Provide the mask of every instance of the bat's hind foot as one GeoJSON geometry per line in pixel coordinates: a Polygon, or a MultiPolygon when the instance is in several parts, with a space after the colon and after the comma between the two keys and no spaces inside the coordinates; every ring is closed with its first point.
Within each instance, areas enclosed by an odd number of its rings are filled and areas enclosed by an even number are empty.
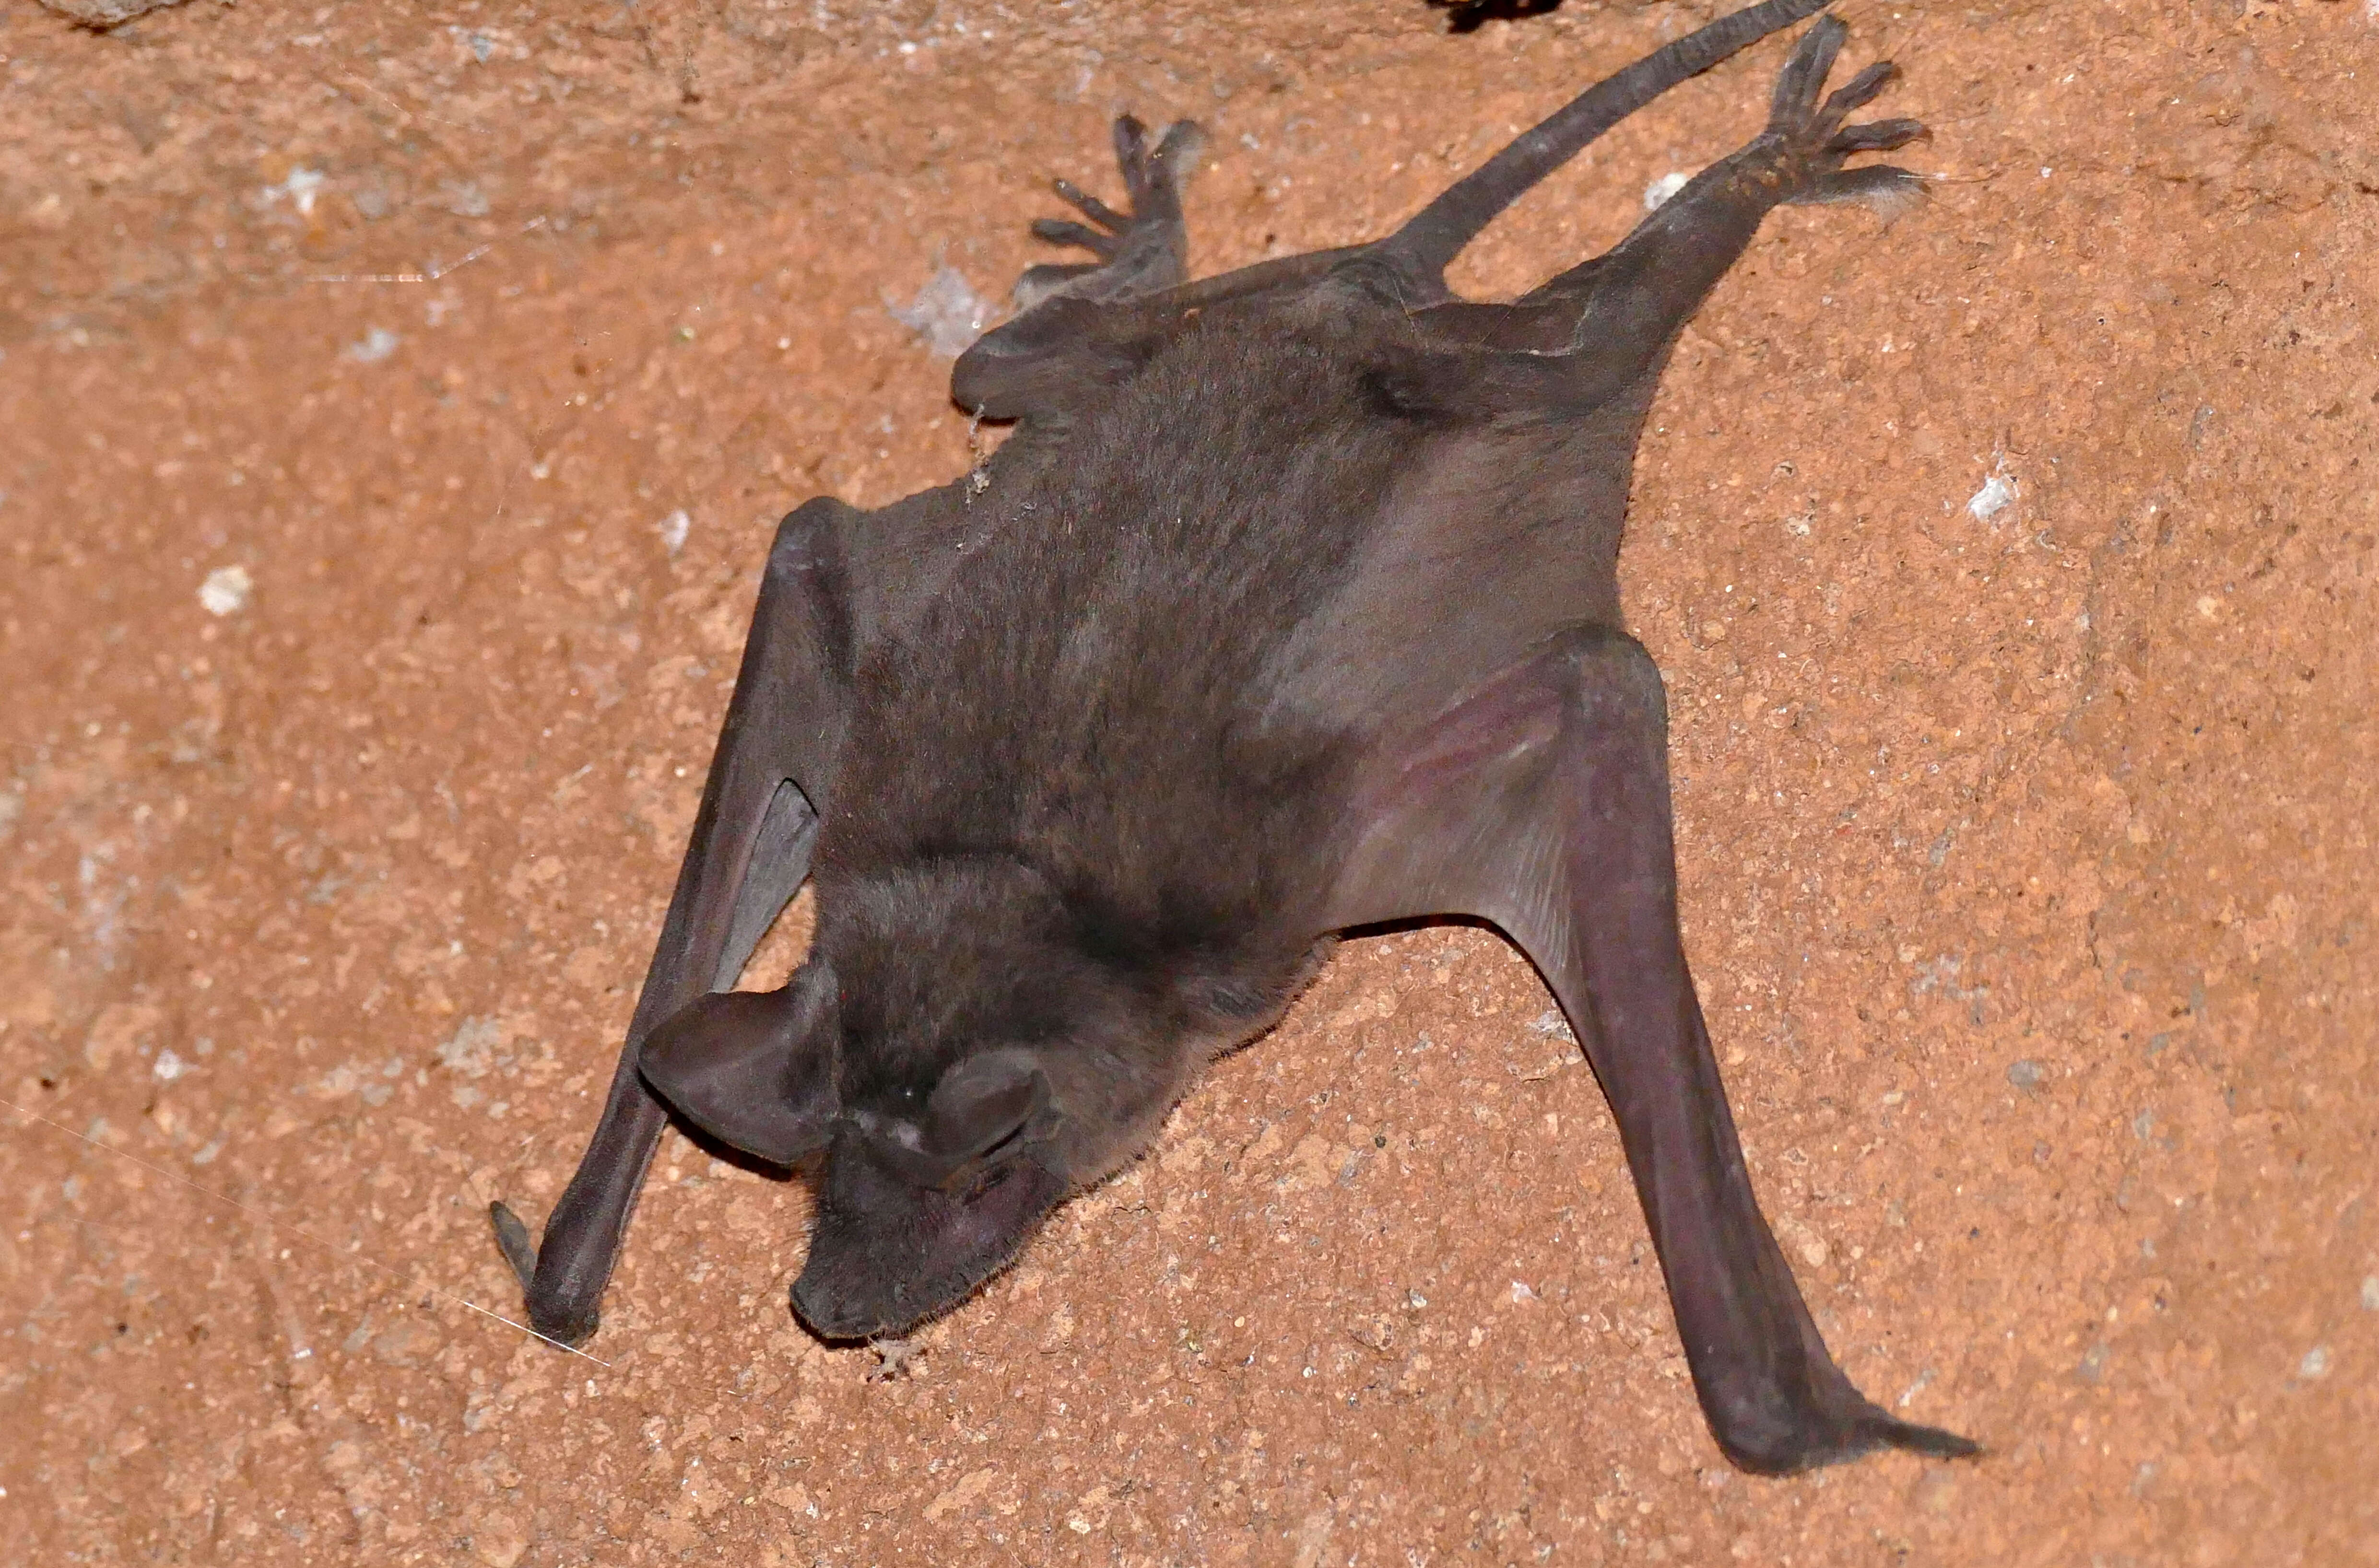
{"type": "Polygon", "coordinates": [[[1055,192],[1076,210],[1083,221],[1041,218],[1032,223],[1033,234],[1045,242],[1083,247],[1100,259],[1093,263],[1037,265],[1024,271],[1012,293],[1020,312],[1057,293],[1102,300],[1128,298],[1176,286],[1186,278],[1186,237],[1180,202],[1180,183],[1202,143],[1202,133],[1190,121],[1169,125],[1152,146],[1143,124],[1127,115],[1114,122],[1114,142],[1129,207],[1121,212],[1062,178],[1054,182],[1055,192]]]}
{"type": "Polygon", "coordinates": [[[1848,29],[1830,15],[1804,35],[1779,78],[1765,140],[1772,150],[1789,188],[1784,199],[1804,204],[1862,201],[1891,213],[1922,199],[1926,190],[1924,176],[1889,164],[1844,168],[1845,160],[1856,153],[1893,151],[1931,135],[1918,120],[1901,118],[1847,125],[1848,116],[1875,99],[1900,76],[1891,61],[1872,63],[1832,94],[1820,97],[1848,29]]]}

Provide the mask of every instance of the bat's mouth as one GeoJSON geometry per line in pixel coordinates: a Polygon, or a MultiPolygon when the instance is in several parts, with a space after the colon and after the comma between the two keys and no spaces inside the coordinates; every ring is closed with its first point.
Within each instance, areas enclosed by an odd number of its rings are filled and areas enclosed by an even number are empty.
{"type": "Polygon", "coordinates": [[[977,1169],[969,1181],[948,1188],[920,1185],[896,1172],[865,1138],[851,1133],[839,1134],[828,1157],[819,1217],[803,1271],[791,1289],[793,1309],[803,1323],[824,1338],[842,1340],[897,1335],[959,1305],[1015,1256],[1039,1223],[1068,1193],[1069,1184],[1034,1158],[1029,1147],[977,1169]]]}

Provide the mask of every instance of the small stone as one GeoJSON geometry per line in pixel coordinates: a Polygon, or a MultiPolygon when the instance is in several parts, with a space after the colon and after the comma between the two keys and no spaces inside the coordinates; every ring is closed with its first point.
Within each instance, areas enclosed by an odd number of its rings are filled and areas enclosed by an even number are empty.
{"type": "Polygon", "coordinates": [[[470,1537],[472,1550],[477,1561],[490,1568],[513,1568],[525,1553],[529,1543],[525,1533],[514,1520],[502,1514],[494,1514],[474,1523],[470,1537]]]}
{"type": "Polygon", "coordinates": [[[151,11],[183,3],[183,0],[41,0],[48,8],[85,26],[103,30],[112,28],[151,11]]]}
{"type": "Polygon", "coordinates": [[[478,182],[448,180],[441,184],[440,193],[446,210],[453,215],[469,218],[486,217],[492,208],[488,194],[478,182]]]}
{"type": "Polygon", "coordinates": [[[2316,1345],[2306,1352],[2301,1359],[2298,1370],[2300,1378],[2309,1381],[2325,1377],[2332,1365],[2332,1353],[2326,1345],[2316,1345]]]}
{"type": "Polygon", "coordinates": [[[326,175],[319,170],[298,166],[291,168],[285,179],[279,184],[266,187],[260,193],[269,204],[284,199],[291,201],[302,218],[311,219],[320,193],[326,183],[326,175]]]}
{"type": "Polygon", "coordinates": [[[1813,1227],[1794,1216],[1781,1217],[1773,1226],[1779,1240],[1790,1248],[1809,1267],[1824,1267],[1830,1260],[1830,1247],[1827,1239],[1813,1227]]]}
{"type": "Polygon", "coordinates": [[[2007,1082],[2019,1090],[2028,1093],[2035,1092],[2045,1079],[2044,1069],[2038,1061],[2028,1057],[2012,1062],[2006,1070],[2007,1082]]]}
{"type": "Polygon", "coordinates": [[[252,591],[253,579],[244,567],[235,564],[215,570],[205,578],[198,594],[203,609],[215,617],[225,617],[236,612],[245,607],[252,591]]]}
{"type": "Polygon", "coordinates": [[[355,362],[367,364],[380,362],[393,354],[402,341],[398,334],[385,328],[373,325],[363,337],[342,351],[344,356],[355,362]]]}
{"type": "Polygon", "coordinates": [[[2366,1276],[2362,1281],[2360,1289],[2360,1303],[2365,1310],[2379,1311],[2379,1274],[2366,1276]]]}
{"type": "Polygon", "coordinates": [[[398,1368],[413,1368],[431,1357],[443,1346],[443,1338],[435,1322],[417,1314],[399,1321],[371,1338],[369,1345],[375,1357],[388,1366],[398,1368]]]}
{"type": "Polygon", "coordinates": [[[1976,521],[1987,521],[2004,509],[2017,498],[2018,488],[2011,476],[2002,468],[1993,472],[1967,502],[1967,511],[1976,521]]]}

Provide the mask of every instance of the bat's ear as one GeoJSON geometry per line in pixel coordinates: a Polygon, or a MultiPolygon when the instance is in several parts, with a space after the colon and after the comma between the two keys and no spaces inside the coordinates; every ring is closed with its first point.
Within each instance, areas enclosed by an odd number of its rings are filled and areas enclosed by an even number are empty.
{"type": "Polygon", "coordinates": [[[953,1170],[989,1152],[1012,1138],[1038,1136],[1051,1117],[1051,1083],[1032,1052],[1019,1048],[1003,1048],[971,1056],[947,1071],[931,1094],[920,1133],[923,1152],[953,1170]]]}
{"type": "Polygon", "coordinates": [[[791,1165],[826,1145],[838,1107],[834,1081],[835,985],[822,964],[805,965],[786,987],[768,993],[717,993],[701,998],[663,1022],[642,1043],[639,1069],[653,1091],[703,1130],[743,1152],[777,1164],[791,1165]]]}

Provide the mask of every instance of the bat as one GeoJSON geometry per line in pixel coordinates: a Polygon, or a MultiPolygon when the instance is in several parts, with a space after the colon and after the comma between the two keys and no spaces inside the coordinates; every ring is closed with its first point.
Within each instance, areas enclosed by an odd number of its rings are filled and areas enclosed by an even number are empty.
{"type": "Polygon", "coordinates": [[[1614,1114],[1709,1427],[1735,1465],[1783,1474],[1892,1446],[1943,1457],[1979,1452],[1966,1438],[1899,1420],[1863,1396],[1832,1360],[1756,1200],[1679,937],[1661,675],[1623,625],[1616,567],[1635,448],[1678,332],[1779,202],[1908,204],[1924,185],[1904,169],[1846,161],[1923,138],[1914,120],[1851,121],[1897,74],[1877,63],[1825,93],[1846,27],[1824,17],[1792,49],[1761,134],[1693,179],[1615,247],[1506,305],[1455,298],[1443,270],[1496,213],[1609,127],[1669,88],[1818,9],[1822,0],[1767,0],[1713,22],[1588,90],[1380,239],[1188,282],[1180,188],[1198,133],[1115,125],[1128,211],[1057,183],[1081,217],[1033,227],[1096,259],[1026,271],[1016,314],[957,360],[954,401],[1015,430],[972,475],[873,513],[813,499],[779,526],[689,846],[598,1126],[537,1248],[501,1204],[491,1213],[538,1333],[572,1345],[588,1337],[658,1138],[670,1116],[757,1161],[812,1173],[817,1218],[792,1309],[830,1340],[896,1334],[961,1302],[1011,1260],[1057,1205],[1134,1160],[1206,1063],[1272,1025],[1346,928],[1428,915],[1484,918],[1528,954],[1573,1025],[1614,1114]],[[731,991],[756,942],[806,878],[817,896],[813,951],[780,990],[731,991]]]}

